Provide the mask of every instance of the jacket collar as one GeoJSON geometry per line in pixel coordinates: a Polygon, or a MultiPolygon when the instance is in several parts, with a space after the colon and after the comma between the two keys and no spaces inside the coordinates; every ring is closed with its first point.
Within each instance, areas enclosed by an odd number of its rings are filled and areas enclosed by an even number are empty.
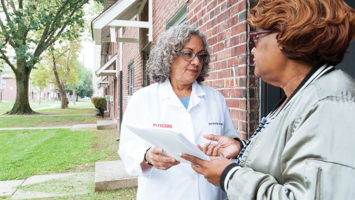
{"type": "MultiPolygon", "coordinates": [[[[162,83],[160,83],[159,91],[160,99],[163,100],[168,100],[170,104],[179,105],[182,104],[176,95],[173,90],[170,82],[169,79],[167,79],[162,83]]],[[[192,90],[190,98],[189,107],[189,109],[196,105],[200,102],[202,97],[206,95],[205,91],[203,90],[201,85],[196,81],[194,81],[194,83],[192,85],[192,90]]]]}

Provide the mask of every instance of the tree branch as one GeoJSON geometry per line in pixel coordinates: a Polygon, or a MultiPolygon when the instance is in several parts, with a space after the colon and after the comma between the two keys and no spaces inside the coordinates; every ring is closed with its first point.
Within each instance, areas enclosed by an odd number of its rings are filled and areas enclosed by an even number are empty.
{"type": "Polygon", "coordinates": [[[9,3],[12,8],[14,13],[18,12],[17,11],[14,3],[13,0],[10,0],[9,3]]]}
{"type": "Polygon", "coordinates": [[[60,90],[62,90],[62,84],[60,80],[58,72],[56,66],[56,59],[54,53],[55,52],[51,52],[53,65],[53,70],[55,77],[57,85],[60,90]]]}
{"type": "MultiPolygon", "coordinates": [[[[2,3],[3,10],[5,14],[6,18],[8,22],[11,22],[11,19],[6,8],[6,6],[4,0],[1,0],[1,5],[2,3]]],[[[4,24],[0,18],[0,25],[2,29],[3,32],[7,32],[6,29],[5,25],[4,24]]],[[[12,41],[14,40],[9,40],[9,44],[13,47],[16,47],[16,44],[12,41]]],[[[13,28],[12,26],[9,27],[13,28]]]]}
{"type": "Polygon", "coordinates": [[[23,0],[19,0],[19,9],[23,9],[23,0]]]}
{"type": "Polygon", "coordinates": [[[11,67],[14,72],[16,72],[16,68],[15,67],[9,60],[5,54],[1,51],[0,52],[2,56],[0,56],[0,59],[2,59],[11,67]]]}
{"type": "MultiPolygon", "coordinates": [[[[45,43],[45,41],[48,37],[50,31],[52,31],[51,28],[56,21],[57,23],[57,18],[59,18],[58,16],[62,11],[64,8],[69,2],[68,0],[62,5],[57,13],[56,17],[52,20],[51,19],[51,23],[48,24],[42,34],[41,38],[39,42],[39,44],[36,49],[35,51],[35,55],[37,51],[39,56],[43,51],[43,50],[47,48],[43,48],[43,43],[45,43]],[[41,49],[42,48],[44,49],[41,49]]],[[[47,47],[49,46],[51,45],[47,45],[47,47]]]]}
{"type": "Polygon", "coordinates": [[[73,10],[71,14],[70,15],[70,16],[66,22],[64,22],[64,24],[62,28],[61,27],[60,31],[55,34],[55,33],[54,31],[52,35],[50,35],[52,36],[47,38],[49,39],[45,42],[48,43],[50,45],[51,45],[56,41],[55,38],[57,38],[65,29],[70,21],[70,20],[78,9],[79,9],[86,3],[81,3],[83,4],[79,5],[74,9],[73,10]]]}
{"type": "Polygon", "coordinates": [[[1,5],[2,3],[3,10],[8,21],[11,21],[11,19],[8,13],[4,0],[1,0],[1,5]]]}
{"type": "Polygon", "coordinates": [[[3,32],[6,32],[6,28],[1,19],[0,17],[0,26],[3,32]]]}
{"type": "MultiPolygon", "coordinates": [[[[62,17],[64,13],[66,13],[70,8],[74,7],[72,11],[72,14],[71,12],[69,19],[68,17],[66,22],[64,22],[65,26],[66,26],[71,19],[72,17],[78,9],[84,5],[85,0],[82,0],[75,3],[75,4],[70,7],[69,7],[66,9],[64,9],[64,7],[62,7],[63,9],[60,10],[61,13],[58,12],[58,13],[55,18],[52,24],[50,25],[53,25],[56,20],[61,20],[62,17]],[[82,3],[81,5],[78,3],[82,3]]],[[[50,35],[48,38],[53,38],[54,35],[57,29],[56,28],[52,28],[50,29],[51,31],[47,34],[50,35]]]]}

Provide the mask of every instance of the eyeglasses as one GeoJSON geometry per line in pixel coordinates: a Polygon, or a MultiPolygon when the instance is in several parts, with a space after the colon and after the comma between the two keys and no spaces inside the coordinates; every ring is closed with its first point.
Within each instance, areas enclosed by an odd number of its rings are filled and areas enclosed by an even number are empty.
{"type": "Polygon", "coordinates": [[[181,51],[182,56],[184,60],[188,62],[192,61],[195,57],[199,57],[198,58],[200,62],[205,61],[207,60],[208,56],[209,56],[207,52],[199,52],[194,54],[193,51],[187,50],[183,51],[181,51]]]}
{"type": "Polygon", "coordinates": [[[272,32],[268,30],[266,30],[264,31],[254,32],[250,33],[250,41],[253,46],[256,47],[259,39],[259,35],[270,33],[272,32]]]}

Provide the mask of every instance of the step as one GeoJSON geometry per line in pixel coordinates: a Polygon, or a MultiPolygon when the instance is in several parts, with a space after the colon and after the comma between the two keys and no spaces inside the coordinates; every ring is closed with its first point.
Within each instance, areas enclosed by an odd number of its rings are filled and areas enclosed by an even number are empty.
{"type": "Polygon", "coordinates": [[[95,191],[115,190],[115,189],[131,187],[136,187],[137,185],[137,177],[133,177],[127,174],[124,167],[123,163],[120,159],[116,161],[104,161],[96,162],[95,165],[95,191]]]}
{"type": "Polygon", "coordinates": [[[100,130],[115,129],[117,128],[117,121],[115,120],[98,120],[97,123],[97,129],[100,130]]]}
{"type": "Polygon", "coordinates": [[[75,130],[73,131],[78,130],[96,130],[97,128],[97,124],[75,124],[77,125],[73,125],[71,128],[71,130],[75,130]]]}

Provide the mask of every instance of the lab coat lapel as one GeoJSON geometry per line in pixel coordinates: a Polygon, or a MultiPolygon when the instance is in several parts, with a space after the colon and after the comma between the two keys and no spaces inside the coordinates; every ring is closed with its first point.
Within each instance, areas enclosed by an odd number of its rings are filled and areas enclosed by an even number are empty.
{"type": "MultiPolygon", "coordinates": [[[[167,79],[165,82],[161,83],[160,92],[159,90],[161,100],[164,101],[166,101],[169,105],[178,106],[182,106],[180,101],[174,92],[171,85],[169,80],[167,79]]],[[[201,85],[196,81],[195,81],[192,86],[192,90],[189,103],[188,110],[188,111],[199,104],[200,103],[202,98],[204,97],[206,93],[203,90],[201,85]]]]}
{"type": "Polygon", "coordinates": [[[177,97],[173,90],[170,82],[169,79],[166,79],[161,85],[159,92],[160,98],[162,102],[166,102],[169,105],[176,106],[180,106],[181,103],[177,97]]]}
{"type": "Polygon", "coordinates": [[[190,98],[188,109],[189,112],[191,109],[199,104],[206,93],[203,90],[201,85],[196,81],[195,81],[192,86],[192,92],[190,98]]]}

